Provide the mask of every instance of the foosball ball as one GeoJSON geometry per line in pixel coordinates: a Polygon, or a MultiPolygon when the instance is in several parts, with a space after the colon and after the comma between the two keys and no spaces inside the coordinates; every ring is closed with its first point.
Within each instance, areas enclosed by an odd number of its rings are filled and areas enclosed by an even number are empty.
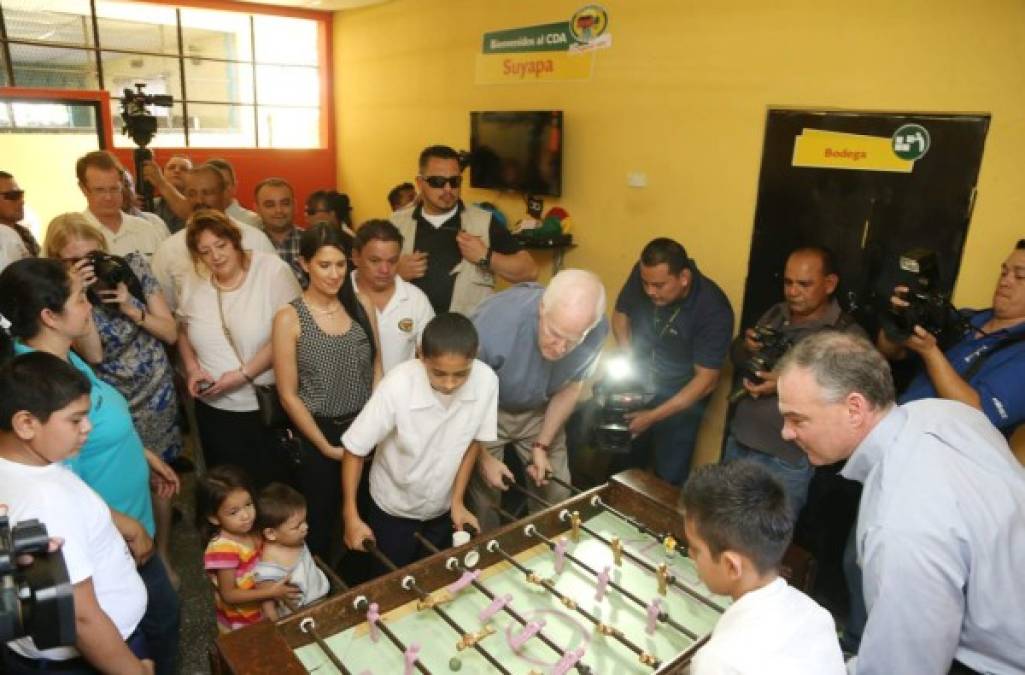
{"type": "MultiPolygon", "coordinates": [[[[700,582],[683,544],[683,516],[676,506],[676,489],[641,471],[628,471],[600,486],[496,530],[334,596],[275,623],[265,622],[219,637],[212,660],[215,673],[254,674],[328,673],[379,674],[501,673],[523,675],[534,673],[683,673],[692,656],[707,639],[730,599],[711,595],[700,582]]],[[[394,567],[372,545],[367,549],[387,566],[394,567]]]]}

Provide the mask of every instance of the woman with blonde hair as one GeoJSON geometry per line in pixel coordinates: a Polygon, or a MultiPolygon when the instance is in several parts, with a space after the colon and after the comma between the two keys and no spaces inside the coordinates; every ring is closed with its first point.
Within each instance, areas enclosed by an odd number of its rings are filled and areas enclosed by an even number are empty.
{"type": "MultiPolygon", "coordinates": [[[[74,350],[92,366],[99,377],[119,391],[128,402],[132,420],[145,446],[167,463],[173,462],[183,450],[182,438],[178,420],[178,401],[173,382],[173,370],[164,345],[173,345],[178,337],[175,321],[144,256],[136,251],[124,257],[102,257],[99,271],[95,264],[97,253],[108,253],[105,237],[79,213],[64,213],[50,221],[43,247],[45,256],[63,261],[67,267],[79,269],[92,304],[92,328],[72,342],[74,350]],[[123,280],[113,284],[97,276],[104,277],[112,274],[123,280]]],[[[172,511],[170,498],[156,494],[154,501],[157,549],[175,585],[178,579],[170,567],[168,550],[172,511]]]]}
{"type": "Polygon", "coordinates": [[[287,466],[261,418],[255,385],[273,384],[271,330],[275,311],[300,296],[301,290],[290,267],[275,254],[242,249],[242,233],[221,212],[203,208],[192,215],[186,224],[186,245],[199,273],[186,277],[178,310],[180,322],[178,346],[186,372],[188,392],[195,400],[195,412],[200,440],[208,468],[228,463],[246,468],[257,489],[280,477],[287,466]]]}

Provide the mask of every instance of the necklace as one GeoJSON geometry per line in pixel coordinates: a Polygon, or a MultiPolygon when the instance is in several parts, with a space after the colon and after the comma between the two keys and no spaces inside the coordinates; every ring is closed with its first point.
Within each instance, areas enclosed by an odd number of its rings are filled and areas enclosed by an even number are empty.
{"type": "Polygon", "coordinates": [[[311,301],[304,297],[304,301],[310,310],[317,315],[327,316],[335,314],[341,309],[341,304],[337,302],[325,307],[316,307],[311,301]]]}
{"type": "Polygon", "coordinates": [[[235,290],[241,286],[245,279],[246,275],[246,270],[242,269],[238,275],[237,279],[227,284],[223,284],[217,280],[216,275],[211,275],[211,280],[214,286],[223,291],[229,292],[235,290]]]}

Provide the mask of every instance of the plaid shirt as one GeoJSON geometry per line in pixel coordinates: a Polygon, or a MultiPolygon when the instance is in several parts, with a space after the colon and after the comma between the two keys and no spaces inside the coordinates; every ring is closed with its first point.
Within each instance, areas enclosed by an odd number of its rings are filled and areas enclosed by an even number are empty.
{"type": "Polygon", "coordinates": [[[297,228],[293,227],[289,235],[284,238],[280,242],[275,244],[279,257],[289,264],[300,285],[305,289],[308,284],[308,276],[305,271],[301,268],[299,261],[300,257],[300,241],[301,233],[297,228]]]}

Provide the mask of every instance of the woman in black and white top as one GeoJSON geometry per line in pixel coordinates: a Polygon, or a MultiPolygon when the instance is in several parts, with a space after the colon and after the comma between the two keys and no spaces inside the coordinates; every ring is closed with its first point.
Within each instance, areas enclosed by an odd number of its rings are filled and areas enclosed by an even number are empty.
{"type": "Polygon", "coordinates": [[[381,377],[380,351],[377,344],[375,312],[368,299],[355,294],[345,260],[350,254],[345,236],[339,229],[326,224],[318,224],[303,233],[300,242],[301,264],[311,280],[303,295],[280,309],[274,319],[273,337],[274,367],[280,400],[294,426],[303,437],[303,458],[296,477],[299,489],[307,499],[308,545],[312,553],[330,560],[333,545],[340,543],[341,469],[340,464],[344,451],[340,444],[341,436],[369,398],[373,386],[381,377]]]}
{"type": "Polygon", "coordinates": [[[186,244],[199,273],[202,266],[208,274],[191,274],[184,282],[178,313],[180,320],[179,350],[186,369],[188,391],[196,400],[195,411],[199,435],[207,465],[233,464],[245,468],[256,485],[260,486],[279,478],[284,467],[282,453],[274,445],[274,436],[263,426],[253,384],[272,384],[274,380],[270,339],[274,312],[300,295],[301,291],[288,265],[275,255],[242,249],[240,232],[220,211],[200,210],[191,216],[186,227],[186,244]]]}

